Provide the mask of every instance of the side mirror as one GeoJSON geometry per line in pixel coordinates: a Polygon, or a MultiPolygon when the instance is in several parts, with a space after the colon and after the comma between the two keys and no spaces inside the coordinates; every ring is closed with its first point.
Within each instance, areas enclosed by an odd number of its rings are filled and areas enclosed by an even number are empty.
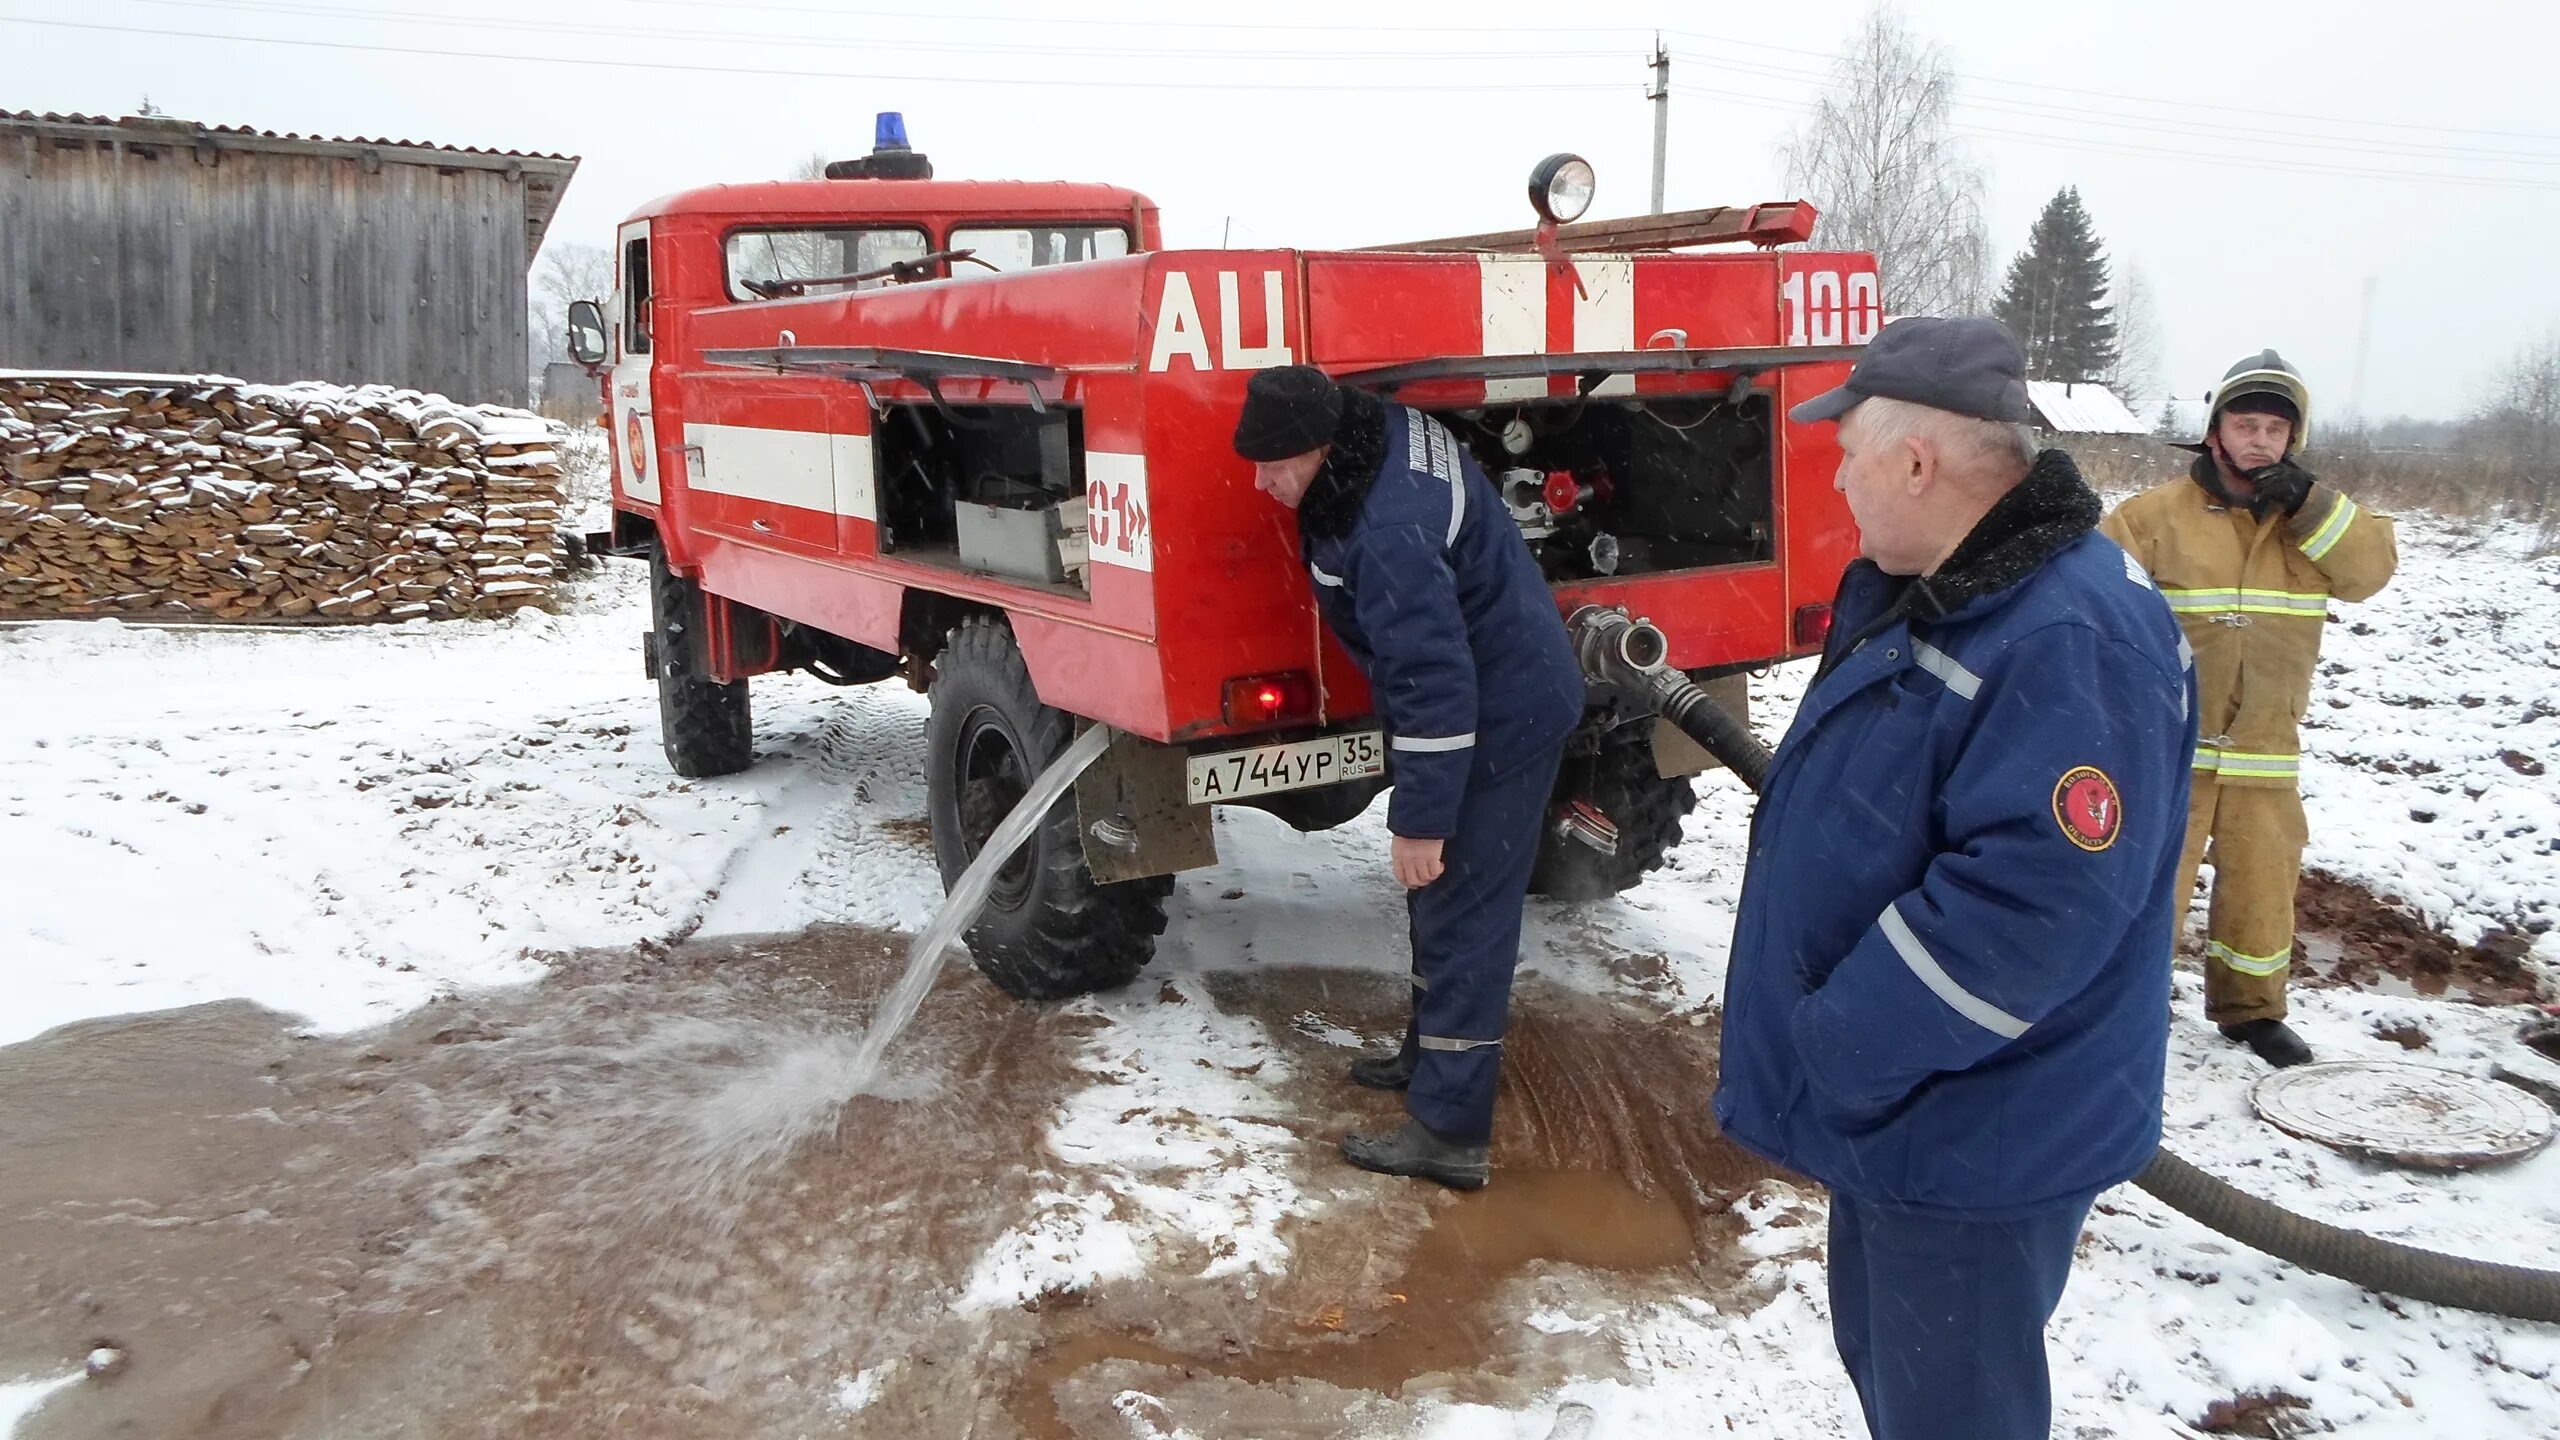
{"type": "Polygon", "coordinates": [[[567,313],[567,344],[570,355],[580,364],[591,367],[601,365],[607,357],[607,330],[598,302],[591,300],[576,300],[569,305],[567,313]]]}

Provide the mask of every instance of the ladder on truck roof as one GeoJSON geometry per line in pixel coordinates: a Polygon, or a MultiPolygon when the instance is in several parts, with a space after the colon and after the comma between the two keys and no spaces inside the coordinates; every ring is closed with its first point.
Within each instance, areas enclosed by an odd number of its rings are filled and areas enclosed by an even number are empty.
{"type": "Polygon", "coordinates": [[[1037,363],[943,352],[864,346],[784,346],[704,350],[705,363],[729,368],[819,375],[847,381],[861,387],[877,408],[868,386],[882,381],[902,379],[921,385],[938,407],[948,410],[939,392],[939,382],[948,379],[980,379],[1023,384],[1033,411],[1046,414],[1047,405],[1038,387],[1063,381],[1065,371],[1037,363]]]}

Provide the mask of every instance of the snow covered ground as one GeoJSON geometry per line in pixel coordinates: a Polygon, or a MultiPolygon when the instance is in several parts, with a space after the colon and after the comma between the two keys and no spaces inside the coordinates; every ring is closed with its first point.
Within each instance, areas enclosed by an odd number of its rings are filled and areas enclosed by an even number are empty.
{"type": "MultiPolygon", "coordinates": [[[[922,827],[921,698],[893,686],[839,691],[794,678],[758,682],[759,766],[730,780],[683,782],[661,762],[654,697],[636,658],[646,604],[636,566],[612,564],[569,582],[559,614],[526,611],[502,622],[251,632],[84,622],[0,629],[0,858],[11,898],[0,920],[0,1046],[80,1018],[244,996],[335,1031],[379,1022],[444,991],[533,980],[550,952],[845,922],[918,930],[940,897],[922,827]]],[[[1247,1288],[1290,1267],[1287,1220],[1331,1203],[1323,1140],[1287,1128],[1260,1023],[1181,1001],[1218,972],[1269,960],[1401,973],[1403,920],[1378,815],[1315,838],[1243,812],[1221,816],[1222,866],[1184,877],[1154,983],[1066,1009],[1092,1027],[1085,1088],[1059,1096],[1047,1157],[1060,1182],[987,1255],[956,1307],[1013,1305],[1049,1289],[1140,1275],[1185,1236],[1225,1233],[1211,1265],[1247,1288]]],[[[2434,521],[2405,524],[2400,582],[2332,627],[2305,769],[2315,864],[2412,906],[2464,942],[2498,928],[2532,931],[2531,963],[2560,971],[2560,558],[2531,559],[2513,536],[2434,521]]],[[[2061,1434],[2178,1436],[2236,1394],[2285,1392],[2338,1434],[2560,1435],[2560,1330],[2391,1303],[2236,1249],[2129,1189],[2102,1199],[2053,1334],[2061,1434]]],[[[1685,1436],[1717,1418],[1734,1434],[1821,1438],[1861,1433],[1827,1336],[1820,1258],[1822,1199],[1772,1181],[1746,1207],[1759,1298],[1749,1307],[1583,1295],[1577,1308],[1523,1314],[1524,1327],[1605,1339],[1619,1363],[1516,1411],[1442,1403],[1384,1433],[1541,1437],[1568,1403],[1591,1407],[1600,1437],[1685,1436]]],[[[2245,1094],[2258,1069],[2202,1026],[2194,978],[2184,977],[2171,1068],[2171,1144],[2190,1159],[2300,1210],[2395,1238],[2481,1257],[2560,1267],[2560,1150],[2497,1171],[2425,1177],[2352,1161],[2258,1125],[2245,1094]]],[[[1720,992],[1749,797],[1715,777],[1668,872],[1599,907],[1534,906],[1524,968],[1555,983],[1701,1022],[1720,992]]],[[[2412,1025],[2431,1037],[2421,1059],[2483,1073],[2518,1013],[2411,995],[2298,991],[2297,1021],[2325,1056],[2407,1056],[2378,1029],[2412,1025]]],[[[848,1414],[872,1405],[893,1362],[832,1378],[848,1414]]],[[[1763,727],[1784,722],[1802,667],[1760,682],[1763,727]]]]}

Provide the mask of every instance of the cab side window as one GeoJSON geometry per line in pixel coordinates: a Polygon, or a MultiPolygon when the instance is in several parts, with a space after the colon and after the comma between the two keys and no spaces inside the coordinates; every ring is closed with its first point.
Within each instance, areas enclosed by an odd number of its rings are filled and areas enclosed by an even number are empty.
{"type": "Polygon", "coordinates": [[[651,351],[649,243],[646,239],[636,239],[627,243],[623,259],[624,312],[622,319],[625,354],[645,354],[651,351]]]}

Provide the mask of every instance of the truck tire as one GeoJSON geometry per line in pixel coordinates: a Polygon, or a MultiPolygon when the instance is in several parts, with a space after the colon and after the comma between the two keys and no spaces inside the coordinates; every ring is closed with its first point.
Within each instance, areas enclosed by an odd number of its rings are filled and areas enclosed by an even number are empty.
{"type": "MultiPolygon", "coordinates": [[[[998,873],[985,906],[963,937],[979,969],[1002,991],[1019,999],[1052,1000],[1126,985],[1151,960],[1173,883],[1168,876],[1109,885],[1095,881],[1085,860],[1073,794],[1061,798],[1017,855],[998,873]]],[[[994,617],[978,616],[957,625],[936,663],[926,733],[929,823],[945,889],[954,884],[992,831],[1036,778],[1075,738],[1073,717],[1041,703],[1010,629],[994,617]]]]}
{"type": "Polygon", "coordinates": [[[1597,808],[1618,827],[1618,849],[1612,855],[1559,831],[1551,822],[1544,831],[1530,881],[1530,892],[1569,902],[1600,899],[1629,890],[1662,864],[1667,851],[1681,840],[1682,820],[1697,804],[1690,778],[1657,776],[1649,723],[1635,723],[1603,732],[1593,753],[1566,758],[1554,794],[1558,806],[1579,798],[1597,808]]]}
{"type": "Polygon", "coordinates": [[[704,622],[704,600],[698,586],[668,569],[662,550],[653,546],[650,552],[652,615],[651,649],[658,692],[664,754],[675,773],[690,778],[710,778],[747,770],[753,759],[753,737],[747,681],[720,683],[701,671],[692,640],[704,622]]]}

